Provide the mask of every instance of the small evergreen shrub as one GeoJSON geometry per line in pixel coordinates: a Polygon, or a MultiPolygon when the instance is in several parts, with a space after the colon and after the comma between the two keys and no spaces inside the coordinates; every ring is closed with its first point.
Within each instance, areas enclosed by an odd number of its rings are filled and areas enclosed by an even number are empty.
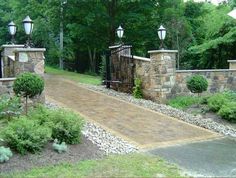
{"type": "Polygon", "coordinates": [[[8,148],[6,148],[2,146],[0,148],[0,163],[2,163],[7,162],[10,158],[10,157],[14,156],[13,155],[10,149],[8,148]]]}
{"type": "Polygon", "coordinates": [[[6,118],[9,119],[15,116],[19,116],[21,114],[22,110],[21,104],[20,102],[20,98],[16,97],[11,97],[8,95],[1,95],[0,98],[0,119],[6,118]]]}
{"type": "Polygon", "coordinates": [[[53,149],[59,153],[61,153],[66,152],[68,148],[67,147],[67,146],[65,142],[59,143],[58,142],[57,138],[56,140],[55,138],[53,145],[52,144],[53,149]]]}
{"type": "Polygon", "coordinates": [[[138,99],[139,99],[143,98],[142,87],[141,89],[142,85],[142,81],[140,79],[136,78],[135,81],[135,86],[133,92],[133,96],[138,99]]]}
{"type": "Polygon", "coordinates": [[[208,105],[210,109],[211,110],[215,112],[219,111],[222,106],[223,105],[228,102],[229,102],[228,98],[222,93],[217,93],[213,95],[207,100],[208,105]]]}
{"type": "Polygon", "coordinates": [[[34,153],[41,150],[45,144],[51,137],[51,129],[45,126],[41,126],[34,120],[30,120],[30,119],[26,117],[22,117],[9,123],[7,127],[5,129],[3,133],[4,141],[13,149],[14,149],[21,154],[25,154],[26,152],[30,152],[34,153]]]}
{"type": "Polygon", "coordinates": [[[227,120],[231,122],[236,122],[236,101],[232,102],[229,102],[224,104],[220,109],[218,113],[222,118],[227,120]]]}
{"type": "Polygon", "coordinates": [[[25,97],[26,101],[26,113],[27,115],[28,103],[28,98],[31,98],[39,94],[41,94],[44,88],[44,80],[38,75],[27,72],[28,73],[24,73],[18,76],[14,83],[13,88],[15,94],[25,97]]]}
{"type": "Polygon", "coordinates": [[[54,110],[48,108],[40,104],[35,107],[33,107],[29,110],[28,117],[29,119],[39,121],[37,122],[41,125],[45,125],[44,124],[50,127],[52,124],[49,119],[50,119],[49,117],[50,115],[54,110]]]}
{"type": "Polygon", "coordinates": [[[58,139],[59,143],[66,142],[64,143],[71,144],[75,144],[80,143],[81,139],[81,132],[83,125],[83,121],[81,117],[74,113],[73,112],[62,109],[57,109],[50,113],[49,117],[49,121],[53,123],[51,124],[52,134],[52,138],[54,139],[58,139]]]}
{"type": "Polygon", "coordinates": [[[206,78],[200,75],[194,75],[188,79],[187,82],[187,88],[193,93],[198,93],[198,94],[202,93],[202,92],[207,90],[208,86],[208,83],[206,79],[204,79],[206,78]]]}

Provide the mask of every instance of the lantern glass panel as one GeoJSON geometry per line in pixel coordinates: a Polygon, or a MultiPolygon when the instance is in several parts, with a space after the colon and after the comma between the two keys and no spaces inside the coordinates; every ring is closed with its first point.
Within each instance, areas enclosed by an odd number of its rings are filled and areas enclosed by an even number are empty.
{"type": "Polygon", "coordinates": [[[30,35],[32,31],[32,23],[28,22],[24,23],[25,34],[26,33],[28,35],[30,35]]]}

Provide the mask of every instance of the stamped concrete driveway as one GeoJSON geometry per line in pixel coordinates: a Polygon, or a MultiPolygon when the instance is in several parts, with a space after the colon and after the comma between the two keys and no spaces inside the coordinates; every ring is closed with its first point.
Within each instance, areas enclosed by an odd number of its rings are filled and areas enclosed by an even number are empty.
{"type": "Polygon", "coordinates": [[[159,113],[125,102],[113,97],[107,96],[107,95],[90,90],[84,86],[57,76],[49,75],[45,76],[46,84],[46,96],[51,99],[79,113],[88,119],[117,135],[143,149],[148,149],[181,143],[203,140],[219,137],[220,136],[208,130],[188,124],[186,123],[159,113]]]}

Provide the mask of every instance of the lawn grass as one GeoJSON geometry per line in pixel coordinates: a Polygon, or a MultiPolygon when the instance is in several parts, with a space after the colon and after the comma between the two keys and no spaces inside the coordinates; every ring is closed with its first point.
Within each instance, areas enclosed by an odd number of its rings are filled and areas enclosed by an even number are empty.
{"type": "Polygon", "coordinates": [[[159,158],[153,156],[141,154],[130,154],[128,155],[115,155],[99,160],[91,160],[83,161],[79,163],[75,164],[62,164],[57,166],[53,166],[34,169],[25,172],[10,174],[0,174],[0,177],[86,177],[145,177],[161,177],[159,176],[168,177],[180,177],[180,174],[178,168],[165,162],[159,158]]]}
{"type": "Polygon", "coordinates": [[[46,66],[45,69],[46,73],[54,75],[60,75],[67,78],[75,81],[81,83],[96,85],[100,85],[101,83],[101,77],[97,76],[94,76],[88,75],[72,72],[67,71],[58,69],[52,67],[46,66]]]}
{"type": "Polygon", "coordinates": [[[202,102],[202,97],[190,96],[178,96],[178,97],[171,99],[168,101],[168,105],[169,105],[175,108],[180,109],[185,109],[191,106],[191,105],[200,104],[201,100],[202,102]]]}

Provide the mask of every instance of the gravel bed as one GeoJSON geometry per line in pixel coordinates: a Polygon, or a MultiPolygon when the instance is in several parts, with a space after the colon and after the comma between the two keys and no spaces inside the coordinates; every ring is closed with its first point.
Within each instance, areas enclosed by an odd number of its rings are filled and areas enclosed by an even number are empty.
{"type": "MultiPolygon", "coordinates": [[[[82,134],[89,140],[94,144],[107,155],[110,154],[124,154],[136,152],[138,151],[138,148],[134,146],[128,142],[116,136],[105,130],[99,126],[90,122],[86,121],[86,122],[83,129],[82,134]]],[[[47,102],[46,101],[46,106],[52,109],[57,108],[59,107],[56,104],[47,102]]]]}
{"type": "Polygon", "coordinates": [[[216,122],[210,118],[204,119],[199,115],[198,116],[194,116],[185,112],[184,111],[173,108],[167,105],[161,104],[156,103],[152,101],[143,99],[135,99],[132,95],[115,91],[115,90],[110,89],[106,89],[105,86],[97,86],[93,85],[81,84],[84,86],[95,91],[101,92],[110,96],[113,96],[125,101],[144,107],[167,115],[178,119],[186,122],[192,124],[211,130],[227,136],[236,137],[236,129],[230,126],[227,126],[220,123],[216,122]]]}

